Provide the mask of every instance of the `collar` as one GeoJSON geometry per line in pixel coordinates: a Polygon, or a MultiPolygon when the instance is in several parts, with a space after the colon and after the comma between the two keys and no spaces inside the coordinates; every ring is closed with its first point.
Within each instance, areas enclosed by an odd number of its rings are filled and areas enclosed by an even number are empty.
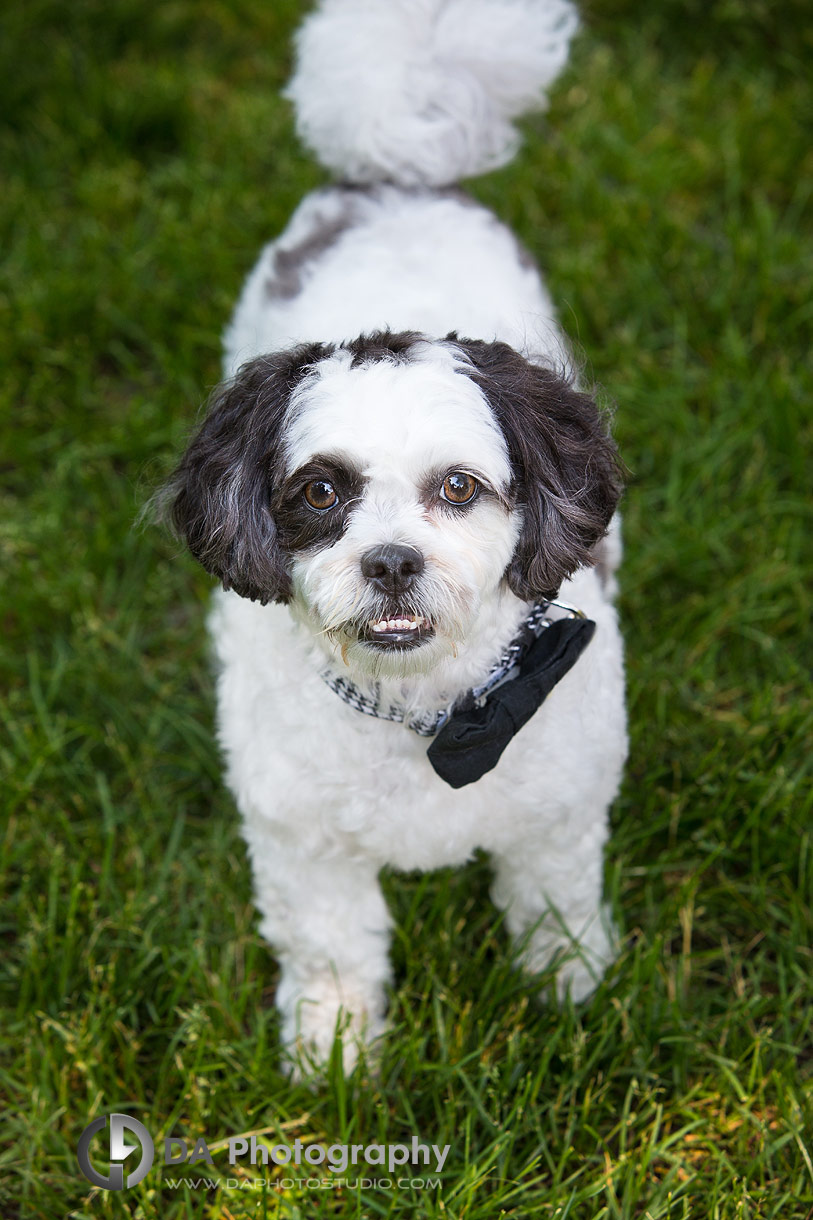
{"type": "Polygon", "coordinates": [[[404,724],[419,736],[435,738],[427,750],[428,759],[440,777],[455,788],[470,783],[495,766],[506,745],[534,713],[561,678],[568,672],[592,637],[596,625],[579,610],[564,602],[549,600],[536,603],[521,624],[517,634],[491,668],[483,682],[463,693],[449,706],[417,716],[409,716],[403,707],[381,701],[380,685],[376,683],[367,695],[348,679],[326,670],[320,675],[327,685],[347,704],[365,715],[404,724]],[[551,606],[567,611],[564,619],[553,619],[550,614],[551,606]]]}

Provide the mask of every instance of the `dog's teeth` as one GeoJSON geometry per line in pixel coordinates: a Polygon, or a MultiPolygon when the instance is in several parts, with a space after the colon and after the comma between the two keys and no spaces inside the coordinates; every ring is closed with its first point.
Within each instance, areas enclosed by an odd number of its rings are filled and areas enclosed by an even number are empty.
{"type": "Polygon", "coordinates": [[[424,620],[422,616],[416,616],[410,619],[402,618],[381,619],[371,624],[371,630],[376,633],[392,632],[393,631],[416,630],[423,624],[424,620]]]}

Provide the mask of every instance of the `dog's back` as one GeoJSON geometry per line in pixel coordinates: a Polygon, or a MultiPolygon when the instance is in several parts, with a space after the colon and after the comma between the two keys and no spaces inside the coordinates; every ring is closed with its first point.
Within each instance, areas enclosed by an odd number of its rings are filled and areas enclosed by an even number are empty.
{"type": "Polygon", "coordinates": [[[266,248],[246,286],[226,339],[226,374],[260,352],[310,340],[346,341],[363,332],[385,329],[442,335],[451,332],[503,340],[530,357],[560,364],[566,361],[550,298],[533,263],[507,227],[453,184],[503,164],[515,154],[519,138],[512,121],[520,113],[545,107],[545,90],[564,65],[577,18],[568,0],[327,0],[306,20],[298,35],[298,64],[287,93],[294,104],[300,137],[341,183],[304,199],[284,234],[266,248]]]}

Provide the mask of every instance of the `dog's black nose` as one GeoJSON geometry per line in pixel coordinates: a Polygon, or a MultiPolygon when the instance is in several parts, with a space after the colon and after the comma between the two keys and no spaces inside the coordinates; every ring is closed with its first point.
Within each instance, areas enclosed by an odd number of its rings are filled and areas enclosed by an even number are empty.
{"type": "Polygon", "coordinates": [[[383,591],[392,595],[399,595],[406,591],[424,568],[424,558],[420,551],[413,547],[399,544],[387,544],[373,548],[361,557],[361,570],[364,576],[383,591]]]}

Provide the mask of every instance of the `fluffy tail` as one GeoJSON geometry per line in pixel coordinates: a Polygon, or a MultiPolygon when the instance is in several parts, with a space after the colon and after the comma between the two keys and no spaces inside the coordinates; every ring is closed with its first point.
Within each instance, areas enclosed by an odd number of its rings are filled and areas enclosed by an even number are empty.
{"type": "Polygon", "coordinates": [[[563,68],[578,19],[570,0],[322,0],[299,30],[297,67],[285,94],[295,104],[298,133],[322,164],[346,181],[365,184],[387,181],[406,186],[443,186],[497,167],[512,159],[520,140],[512,121],[524,112],[545,108],[545,91],[563,68]]]}

